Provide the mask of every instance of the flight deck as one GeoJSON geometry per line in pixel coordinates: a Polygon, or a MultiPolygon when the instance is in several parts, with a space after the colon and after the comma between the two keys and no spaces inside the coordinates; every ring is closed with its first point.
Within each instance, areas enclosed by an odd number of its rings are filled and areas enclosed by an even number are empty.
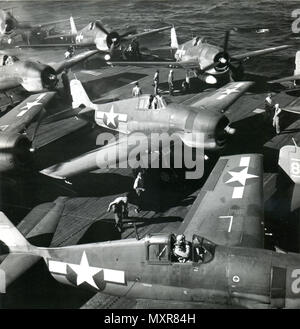
{"type": "MultiPolygon", "coordinates": [[[[68,181],[58,180],[35,173],[27,173],[23,176],[7,178],[4,183],[8,192],[2,199],[2,207],[16,224],[34,207],[41,203],[51,202],[60,196],[68,196],[63,213],[52,241],[52,246],[56,247],[82,243],[131,238],[141,238],[150,233],[166,232],[175,232],[197,196],[215,162],[215,155],[206,161],[204,178],[196,181],[187,181],[175,188],[173,184],[161,183],[154,170],[149,176],[151,183],[147,192],[145,208],[139,214],[135,213],[133,205],[129,207],[129,219],[124,221],[124,230],[121,235],[114,227],[114,215],[106,211],[109,203],[117,196],[124,194],[132,188],[134,177],[132,169],[100,169],[95,173],[80,175],[68,181]]],[[[257,82],[251,89],[232,105],[226,113],[237,132],[230,142],[230,146],[223,151],[224,154],[259,153],[264,155],[264,189],[266,236],[267,247],[271,248],[275,245],[285,249],[299,252],[299,242],[297,237],[299,213],[297,208],[291,213],[289,209],[289,198],[293,192],[292,184],[277,167],[279,149],[284,145],[292,143],[292,136],[296,141],[300,139],[300,116],[285,112],[282,122],[282,132],[277,136],[274,128],[264,122],[264,100],[269,87],[266,83],[267,77],[249,75],[250,80],[254,78],[257,82]],[[274,198],[281,203],[275,204],[274,198]],[[289,226],[288,231],[281,230],[289,226]],[[292,238],[288,233],[293,233],[292,238]]],[[[110,309],[139,307],[138,302],[121,297],[108,296],[101,293],[95,294],[64,286],[54,281],[43,264],[40,262],[10,286],[6,295],[2,297],[2,308],[99,308],[110,309]],[[29,293],[36,298],[28,298],[29,293]]],[[[35,167],[37,171],[95,148],[95,141],[102,128],[95,127],[78,118],[73,117],[58,122],[41,125],[36,138],[35,167]]],[[[152,81],[155,69],[131,67],[92,69],[88,63],[85,67],[69,72],[69,77],[81,80],[91,99],[97,103],[113,100],[129,98],[135,81],[139,81],[143,93],[153,93],[152,81]]],[[[193,81],[195,88],[188,94],[181,94],[181,85],[185,75],[184,70],[175,70],[175,96],[169,96],[167,83],[168,69],[160,69],[160,81],[159,88],[168,100],[177,103],[189,104],[196,99],[202,98],[214,89],[204,90],[199,94],[199,84],[193,81]]],[[[279,91],[283,87],[275,86],[277,90],[273,100],[284,107],[300,95],[300,91],[293,89],[279,91]]],[[[58,94],[49,112],[54,109],[62,111],[70,109],[71,104],[58,94]]],[[[29,214],[25,219],[29,224],[36,217],[29,214]]],[[[28,129],[28,135],[32,134],[35,124],[28,129]]]]}

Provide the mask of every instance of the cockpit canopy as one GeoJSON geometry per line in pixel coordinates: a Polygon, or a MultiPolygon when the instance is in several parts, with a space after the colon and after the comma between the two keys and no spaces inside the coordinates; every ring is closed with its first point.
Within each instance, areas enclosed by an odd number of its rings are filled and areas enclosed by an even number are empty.
{"type": "Polygon", "coordinates": [[[15,56],[13,56],[5,54],[6,55],[0,55],[0,66],[4,66],[11,65],[20,60],[15,56]]]}
{"type": "Polygon", "coordinates": [[[162,96],[156,95],[157,96],[149,95],[141,95],[143,96],[139,96],[138,108],[142,110],[153,109],[157,109],[159,110],[164,108],[167,106],[167,102],[162,96]]]}
{"type": "MultiPolygon", "coordinates": [[[[176,235],[172,234],[157,234],[153,235],[147,235],[146,253],[146,257],[149,262],[154,263],[160,264],[164,264],[172,262],[178,262],[173,252],[176,240],[176,235]]],[[[188,262],[199,263],[207,263],[211,261],[214,257],[215,252],[216,244],[205,238],[197,235],[193,235],[192,241],[187,241],[191,246],[191,250],[188,262]]]]}
{"type": "Polygon", "coordinates": [[[201,37],[197,36],[193,38],[193,46],[197,46],[201,44],[202,43],[208,42],[206,41],[208,40],[204,37],[201,37]]]}

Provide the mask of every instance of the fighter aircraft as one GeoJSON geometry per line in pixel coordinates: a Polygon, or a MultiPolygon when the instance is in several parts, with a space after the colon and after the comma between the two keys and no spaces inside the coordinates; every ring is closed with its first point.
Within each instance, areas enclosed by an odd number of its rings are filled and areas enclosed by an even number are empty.
{"type": "Polygon", "coordinates": [[[300,149],[296,142],[294,138],[292,138],[294,145],[286,145],[282,147],[279,152],[279,156],[278,163],[279,167],[284,171],[294,184],[291,187],[292,191],[290,195],[290,211],[292,212],[300,208],[300,149]]]}
{"type": "Polygon", "coordinates": [[[300,149],[296,142],[294,138],[292,138],[294,145],[287,145],[283,146],[280,150],[278,164],[291,179],[295,184],[300,184],[300,149]]]}
{"type": "MultiPolygon", "coordinates": [[[[60,219],[64,209],[66,197],[59,197],[53,202],[39,205],[32,209],[30,213],[22,220],[18,226],[18,228],[28,240],[36,245],[50,246],[52,238],[60,219]]],[[[0,260],[1,264],[0,277],[0,292],[5,293],[7,287],[32,266],[39,261],[40,257],[34,257],[24,254],[6,254],[3,243],[1,241],[1,253],[0,260]],[[9,272],[9,276],[5,274],[9,272]]]]}
{"type": "Polygon", "coordinates": [[[65,69],[67,69],[97,53],[97,49],[80,53],[73,57],[57,63],[43,64],[39,62],[29,60],[20,60],[15,56],[4,53],[0,54],[0,91],[5,91],[17,87],[21,85],[24,89],[30,92],[39,92],[46,89],[54,89],[58,82],[57,76],[65,69]]]}
{"type": "Polygon", "coordinates": [[[106,54],[104,60],[110,60],[112,54],[121,47],[123,43],[127,43],[141,37],[157,33],[171,28],[171,26],[168,26],[143,32],[137,33],[134,31],[128,31],[124,33],[120,34],[117,32],[105,27],[103,23],[99,20],[90,23],[79,31],[77,29],[73,18],[71,15],[70,19],[71,33],[67,34],[63,34],[47,36],[45,40],[61,38],[66,39],[71,39],[71,42],[62,44],[63,43],[55,44],[48,44],[32,45],[32,47],[66,47],[72,45],[78,47],[96,47],[100,51],[106,54]]]}
{"type": "Polygon", "coordinates": [[[300,80],[300,51],[297,51],[295,57],[295,66],[294,75],[286,77],[273,80],[269,81],[269,83],[279,83],[293,81],[295,85],[296,84],[298,83],[296,82],[300,80]]]}
{"type": "MultiPolygon", "coordinates": [[[[151,152],[157,152],[159,149],[153,149],[154,145],[158,147],[156,138],[160,138],[161,134],[152,134],[165,132],[168,136],[173,135],[190,148],[196,148],[211,151],[220,149],[224,147],[228,138],[234,131],[229,125],[229,119],[222,113],[251,86],[254,82],[237,82],[230,83],[201,99],[196,100],[189,106],[173,103],[168,104],[163,97],[157,96],[157,107],[150,106],[151,95],[142,95],[138,97],[102,104],[93,104],[90,100],[79,80],[73,79],[70,83],[74,111],[69,114],[87,120],[92,120],[101,126],[125,134],[116,141],[109,143],[102,148],[89,152],[67,162],[54,165],[41,171],[44,174],[56,178],[65,179],[83,172],[93,171],[104,165],[99,158],[113,163],[117,160],[121,163],[126,162],[129,148],[133,148],[135,144],[128,143],[127,134],[133,139],[137,138],[141,144],[140,150],[148,156],[149,148],[148,136],[151,141],[151,152]],[[118,152],[118,149],[128,148],[127,152],[118,152]],[[203,135],[203,139],[196,139],[199,133],[203,135]],[[115,157],[111,156],[116,153],[115,157]]],[[[57,119],[61,118],[59,113],[57,119]]]]}
{"type": "Polygon", "coordinates": [[[31,40],[35,38],[39,39],[39,40],[50,35],[53,29],[44,29],[48,26],[52,26],[66,21],[66,19],[36,24],[31,24],[27,22],[20,22],[14,17],[12,13],[6,10],[0,10],[0,39],[2,43],[6,43],[9,45],[14,43],[14,39],[19,35],[21,36],[23,41],[29,45],[31,40]]]}
{"type": "Polygon", "coordinates": [[[226,32],[223,48],[208,43],[205,38],[195,37],[191,40],[179,45],[177,39],[175,28],[171,28],[171,47],[169,48],[176,50],[175,55],[175,61],[166,61],[144,62],[140,61],[136,62],[127,62],[108,61],[108,64],[115,65],[124,65],[159,66],[179,68],[183,68],[187,70],[190,75],[190,71],[201,80],[208,84],[216,84],[221,81],[227,81],[228,83],[230,77],[234,80],[242,79],[243,71],[242,63],[249,59],[257,56],[279,51],[292,47],[289,45],[285,45],[242,53],[231,56],[228,52],[229,31],[226,32]]]}
{"type": "MultiPolygon", "coordinates": [[[[300,308],[299,268],[300,254],[278,252],[263,249],[264,239],[263,206],[263,156],[255,154],[238,155],[221,157],[176,233],[184,235],[192,250],[183,263],[179,261],[173,252],[176,235],[171,233],[149,234],[141,239],[129,239],[77,245],[55,248],[40,248],[29,243],[6,217],[4,213],[0,213],[0,239],[5,247],[3,253],[14,256],[25,255],[29,258],[43,258],[50,272],[55,279],[62,283],[112,295],[136,299],[139,303],[148,299],[148,308],[160,301],[174,308],[211,306],[218,307],[267,308],[300,308]]],[[[7,278],[11,273],[0,266],[7,278]]],[[[19,270],[22,265],[18,264],[14,267],[19,270]]]]}
{"type": "Polygon", "coordinates": [[[14,169],[24,169],[31,165],[31,155],[34,150],[34,139],[39,125],[46,113],[44,108],[48,102],[52,99],[56,92],[51,91],[32,95],[30,96],[22,102],[0,118],[0,172],[10,171],[14,169]],[[27,128],[36,117],[38,121],[31,140],[29,140],[25,133],[27,128]]]}

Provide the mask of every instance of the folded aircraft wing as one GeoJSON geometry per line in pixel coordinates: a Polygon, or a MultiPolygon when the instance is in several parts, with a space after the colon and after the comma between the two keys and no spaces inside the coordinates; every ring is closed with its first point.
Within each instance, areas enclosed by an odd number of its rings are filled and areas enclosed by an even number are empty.
{"type": "Polygon", "coordinates": [[[222,87],[216,90],[207,96],[190,104],[190,106],[195,107],[200,109],[204,108],[208,109],[212,111],[223,112],[239,98],[243,94],[253,85],[253,82],[247,81],[241,82],[233,82],[229,83],[222,87]]]}
{"type": "Polygon", "coordinates": [[[50,63],[51,66],[56,70],[57,74],[61,73],[64,69],[67,69],[77,64],[78,63],[83,61],[99,52],[99,50],[90,50],[78,54],[72,57],[61,62],[55,63],[50,63]]]}
{"type": "MultiPolygon", "coordinates": [[[[48,21],[50,22],[40,23],[32,25],[30,25],[34,28],[49,26],[58,24],[62,23],[67,22],[70,20],[68,19],[60,19],[62,20],[48,21]]],[[[73,19],[77,19],[81,17],[76,17],[73,19]]]]}
{"type": "Polygon", "coordinates": [[[122,38],[122,39],[126,40],[130,40],[141,37],[148,35],[154,34],[159,32],[167,30],[172,28],[172,26],[166,26],[166,27],[155,29],[154,29],[147,31],[139,33],[133,34],[131,34],[122,38]]]}
{"type": "MultiPolygon", "coordinates": [[[[112,138],[106,145],[67,161],[62,163],[56,164],[41,171],[42,174],[58,179],[65,179],[83,173],[92,172],[100,169],[115,168],[128,168],[128,166],[135,163],[137,153],[135,148],[138,144],[138,152],[140,155],[140,161],[148,165],[149,161],[153,161],[157,160],[160,143],[154,141],[155,138],[168,138],[168,136],[151,136],[151,141],[148,135],[140,133],[132,133],[131,135],[127,135],[117,138],[112,138]],[[151,152],[149,151],[151,144],[151,152]]],[[[169,150],[167,149],[163,149],[163,154],[167,155],[169,150]]],[[[141,162],[139,164],[142,168],[141,162]]]]}
{"type": "Polygon", "coordinates": [[[283,107],[282,106],[282,110],[289,112],[296,113],[296,114],[300,114],[300,97],[297,98],[292,101],[292,102],[287,105],[283,107]]]}
{"type": "Polygon", "coordinates": [[[263,226],[263,156],[256,154],[241,154],[243,155],[226,156],[220,158],[178,230],[178,233],[184,233],[187,239],[192,240],[193,233],[202,236],[218,244],[229,246],[238,246],[258,248],[263,248],[264,227],[263,226]]]}
{"type": "Polygon", "coordinates": [[[0,131],[17,133],[21,132],[29,126],[30,124],[37,116],[48,102],[52,99],[56,92],[46,92],[44,93],[35,94],[30,96],[3,116],[0,119],[0,131]]]}
{"type": "Polygon", "coordinates": [[[282,78],[276,79],[277,80],[267,81],[270,83],[278,83],[291,81],[295,80],[299,80],[300,78],[300,74],[298,74],[296,75],[290,76],[282,78]]]}
{"type": "Polygon", "coordinates": [[[142,61],[108,61],[107,64],[111,65],[126,66],[131,65],[136,66],[140,66],[145,67],[143,66],[149,67],[156,66],[163,67],[182,68],[186,69],[199,68],[199,64],[197,60],[183,61],[178,62],[176,61],[169,61],[165,60],[167,61],[146,61],[148,62],[142,61]]]}
{"type": "Polygon", "coordinates": [[[248,59],[262,55],[263,55],[279,51],[284,50],[293,46],[289,45],[281,45],[283,46],[273,47],[267,48],[259,50],[246,52],[247,53],[233,55],[232,58],[233,60],[237,60],[239,61],[248,59]]]}

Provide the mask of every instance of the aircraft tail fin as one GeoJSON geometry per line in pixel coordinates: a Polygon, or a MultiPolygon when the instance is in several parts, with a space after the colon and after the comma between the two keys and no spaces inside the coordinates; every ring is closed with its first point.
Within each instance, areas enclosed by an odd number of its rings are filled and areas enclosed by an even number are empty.
{"type": "Polygon", "coordinates": [[[77,30],[74,19],[71,15],[70,19],[71,33],[73,35],[77,35],[77,30]]]}
{"type": "Polygon", "coordinates": [[[174,26],[173,26],[170,31],[171,37],[171,48],[174,49],[178,49],[179,46],[178,43],[176,31],[174,26]]]}
{"type": "Polygon", "coordinates": [[[74,79],[70,81],[70,89],[72,97],[72,105],[73,109],[80,107],[85,107],[94,108],[94,105],[90,100],[81,82],[77,79],[74,79]]]}
{"type": "Polygon", "coordinates": [[[31,254],[37,248],[30,244],[14,225],[10,221],[3,212],[0,212],[0,256],[1,260],[0,269],[0,292],[5,294],[7,286],[28,269],[37,262],[41,257],[37,254],[31,254]]]}
{"type": "MultiPolygon", "coordinates": [[[[7,248],[9,252],[25,252],[32,248],[34,248],[19,231],[11,222],[6,216],[3,212],[0,211],[0,240],[2,243],[1,247],[3,247],[3,242],[7,248]]],[[[2,249],[1,253],[1,255],[3,251],[2,249]]]]}

